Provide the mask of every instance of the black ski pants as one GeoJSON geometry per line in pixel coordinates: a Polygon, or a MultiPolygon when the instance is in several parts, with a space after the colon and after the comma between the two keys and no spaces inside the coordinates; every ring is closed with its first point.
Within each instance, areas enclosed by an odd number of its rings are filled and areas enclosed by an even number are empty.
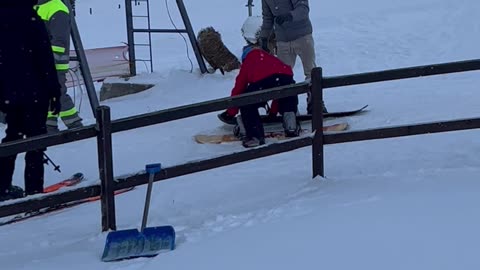
{"type": "MultiPolygon", "coordinates": [[[[258,103],[240,107],[241,116],[245,129],[246,137],[250,138],[254,137],[259,138],[264,138],[264,130],[260,115],[259,114],[258,108],[264,107],[265,103],[258,103]]],[[[275,74],[273,75],[254,83],[249,84],[245,93],[268,89],[276,87],[283,86],[296,83],[295,82],[292,76],[281,74],[275,74]]],[[[279,104],[279,111],[282,116],[284,112],[297,112],[298,108],[298,96],[290,96],[278,100],[279,104]]]]}
{"type": "MultiPolygon", "coordinates": [[[[6,136],[2,141],[2,143],[15,141],[21,139],[41,135],[46,133],[46,122],[48,110],[48,105],[42,106],[38,104],[36,105],[9,105],[4,108],[6,115],[6,124],[7,122],[6,136]]],[[[25,156],[25,168],[24,172],[25,192],[28,195],[43,192],[44,178],[44,167],[43,156],[45,149],[28,151],[25,156]]],[[[16,155],[0,157],[0,192],[5,190],[10,187],[12,183],[15,166],[16,155]]]]}

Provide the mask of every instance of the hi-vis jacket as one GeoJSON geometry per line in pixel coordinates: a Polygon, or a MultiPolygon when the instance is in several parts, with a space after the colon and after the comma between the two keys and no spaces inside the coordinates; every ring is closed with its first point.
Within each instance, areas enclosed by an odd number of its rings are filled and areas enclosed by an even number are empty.
{"type": "Polygon", "coordinates": [[[49,33],[57,71],[60,72],[68,72],[69,66],[70,35],[70,12],[67,6],[60,0],[39,0],[39,4],[34,7],[40,17],[46,24],[47,29],[49,33]]]}

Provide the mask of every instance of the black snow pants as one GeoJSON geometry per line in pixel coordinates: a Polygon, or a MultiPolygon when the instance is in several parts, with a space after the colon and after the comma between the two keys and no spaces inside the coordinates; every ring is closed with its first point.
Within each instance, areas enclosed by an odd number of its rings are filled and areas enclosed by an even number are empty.
{"type": "MultiPolygon", "coordinates": [[[[264,128],[257,108],[264,107],[265,103],[258,103],[240,107],[240,111],[245,130],[246,136],[248,138],[256,137],[257,138],[264,138],[264,128]]],[[[295,83],[293,76],[281,74],[275,74],[257,82],[249,84],[245,93],[248,93],[291,84],[295,83]]],[[[298,96],[292,96],[284,98],[278,100],[279,104],[279,111],[282,116],[284,112],[297,112],[298,108],[298,96]]]]}
{"type": "MultiPolygon", "coordinates": [[[[1,141],[3,143],[44,134],[46,133],[46,122],[48,110],[48,105],[9,105],[5,108],[7,128],[6,131],[6,137],[1,141]]],[[[45,149],[28,151],[25,156],[25,168],[24,172],[25,192],[28,195],[43,192],[44,178],[44,167],[43,156],[45,149]]],[[[13,177],[15,166],[16,155],[0,157],[0,192],[8,189],[12,184],[13,177]]]]}

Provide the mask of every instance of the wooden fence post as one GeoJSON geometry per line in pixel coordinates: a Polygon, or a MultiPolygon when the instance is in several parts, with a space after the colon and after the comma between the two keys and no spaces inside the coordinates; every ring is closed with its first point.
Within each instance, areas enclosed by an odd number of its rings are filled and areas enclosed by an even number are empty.
{"type": "Polygon", "coordinates": [[[311,80],[312,84],[311,89],[312,115],[312,131],[315,131],[312,144],[313,178],[320,176],[324,177],[324,145],[323,138],[324,134],[323,129],[323,82],[322,84],[323,76],[322,67],[317,67],[312,70],[311,80]]]}
{"type": "Polygon", "coordinates": [[[116,230],[115,204],[114,197],[113,163],[112,138],[112,130],[110,112],[110,108],[107,106],[99,106],[96,111],[96,117],[98,125],[97,145],[98,151],[98,155],[99,171],[101,183],[101,202],[102,224],[102,231],[116,230]]]}

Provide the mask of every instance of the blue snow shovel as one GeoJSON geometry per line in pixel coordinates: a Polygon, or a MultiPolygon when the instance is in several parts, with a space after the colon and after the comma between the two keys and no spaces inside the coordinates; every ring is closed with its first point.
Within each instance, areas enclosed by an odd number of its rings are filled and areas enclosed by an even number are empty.
{"type": "Polygon", "coordinates": [[[146,170],[149,175],[149,180],[142,223],[141,232],[136,229],[114,231],[107,234],[106,242],[102,258],[102,261],[106,262],[141,257],[152,257],[157,255],[163,250],[173,250],[175,247],[175,232],[173,227],[171,226],[146,227],[154,175],[161,170],[161,164],[150,164],[146,166],[146,170]]]}

